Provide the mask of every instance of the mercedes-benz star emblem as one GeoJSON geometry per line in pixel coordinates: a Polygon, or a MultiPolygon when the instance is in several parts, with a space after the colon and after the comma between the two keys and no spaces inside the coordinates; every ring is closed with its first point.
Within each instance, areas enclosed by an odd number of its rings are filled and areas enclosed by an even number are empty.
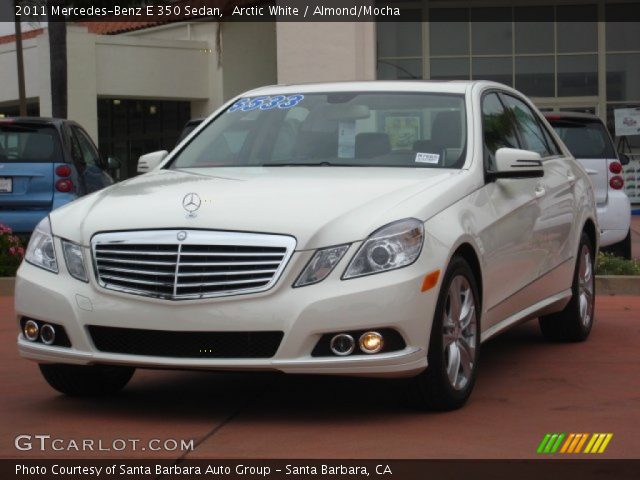
{"type": "Polygon", "coordinates": [[[187,232],[185,231],[179,231],[177,234],[177,240],[182,241],[184,241],[187,237],[187,232]]]}
{"type": "Polygon", "coordinates": [[[194,193],[188,193],[183,197],[182,205],[185,210],[188,214],[189,217],[194,217],[196,211],[200,208],[201,204],[201,200],[198,194],[194,193]]]}

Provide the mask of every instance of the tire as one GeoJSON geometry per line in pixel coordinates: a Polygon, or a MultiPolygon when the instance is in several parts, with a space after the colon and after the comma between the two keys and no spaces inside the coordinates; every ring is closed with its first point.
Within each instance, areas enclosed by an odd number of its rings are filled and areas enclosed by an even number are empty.
{"type": "Polygon", "coordinates": [[[116,366],[83,366],[63,364],[38,364],[44,378],[51,387],[64,394],[71,396],[102,396],[111,395],[118,392],[124,388],[130,380],[135,372],[135,368],[116,366]]]}
{"type": "Polygon", "coordinates": [[[413,379],[410,388],[410,399],[413,404],[421,408],[444,411],[458,409],[464,405],[472,392],[476,377],[480,340],[480,303],[476,279],[468,263],[462,257],[456,256],[452,260],[444,276],[436,307],[429,344],[427,369],[413,379]],[[450,300],[456,297],[453,292],[457,292],[462,304],[457,307],[450,300]]]}
{"type": "Polygon", "coordinates": [[[541,317],[539,319],[540,328],[545,338],[552,341],[579,342],[587,339],[593,326],[595,305],[594,249],[591,241],[584,231],[581,236],[571,290],[573,295],[566,307],[560,312],[541,317]]]}
{"type": "Polygon", "coordinates": [[[630,229],[625,239],[615,244],[602,248],[603,251],[610,253],[614,255],[628,260],[632,259],[631,231],[630,229]]]}

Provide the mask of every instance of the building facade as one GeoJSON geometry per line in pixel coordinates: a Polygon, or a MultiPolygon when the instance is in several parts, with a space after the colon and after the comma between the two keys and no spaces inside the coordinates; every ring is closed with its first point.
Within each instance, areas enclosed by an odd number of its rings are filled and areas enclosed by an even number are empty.
{"type": "MultiPolygon", "coordinates": [[[[265,84],[322,81],[395,79],[420,80],[489,79],[513,86],[529,96],[543,110],[589,111],[605,119],[613,134],[614,111],[619,108],[640,108],[640,42],[639,1],[571,0],[459,0],[389,0],[376,2],[401,7],[405,22],[328,22],[306,23],[276,22],[185,22],[104,32],[93,26],[70,26],[68,37],[69,116],[84,125],[105,153],[125,159],[121,178],[133,175],[138,155],[161,148],[171,149],[186,118],[204,116],[240,91],[265,84]]],[[[27,89],[31,111],[46,116],[51,108],[48,66],[48,38],[46,33],[24,40],[27,89]]],[[[0,115],[16,111],[15,44],[0,42],[0,115]]],[[[627,191],[635,201],[640,201],[640,164],[636,161],[626,169],[627,191]]],[[[614,139],[620,147],[640,159],[640,135],[614,139]]]]}

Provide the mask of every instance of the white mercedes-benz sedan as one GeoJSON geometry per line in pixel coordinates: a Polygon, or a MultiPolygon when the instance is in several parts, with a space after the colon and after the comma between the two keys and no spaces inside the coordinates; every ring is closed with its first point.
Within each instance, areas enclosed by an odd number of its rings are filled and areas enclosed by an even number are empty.
{"type": "Polygon", "coordinates": [[[519,322],[538,317],[545,338],[576,342],[588,338],[594,319],[594,261],[599,239],[593,190],[588,176],[529,100],[511,88],[493,82],[364,82],[263,87],[243,94],[217,110],[171,152],[157,152],[140,157],[139,170],[149,172],[83,198],[54,211],[37,226],[17,275],[15,299],[20,354],[39,363],[43,376],[52,387],[71,396],[115,393],[128,383],[136,367],[223,370],[276,370],[290,373],[411,377],[412,397],[431,409],[460,408],[470,395],[476,378],[481,343],[519,322]]]}

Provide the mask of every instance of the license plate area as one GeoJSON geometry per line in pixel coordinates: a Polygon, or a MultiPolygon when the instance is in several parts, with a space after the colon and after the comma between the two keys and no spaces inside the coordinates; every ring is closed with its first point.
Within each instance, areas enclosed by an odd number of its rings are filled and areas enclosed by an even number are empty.
{"type": "Polygon", "coordinates": [[[0,193],[12,193],[13,191],[13,181],[12,177],[0,177],[0,193]]]}

